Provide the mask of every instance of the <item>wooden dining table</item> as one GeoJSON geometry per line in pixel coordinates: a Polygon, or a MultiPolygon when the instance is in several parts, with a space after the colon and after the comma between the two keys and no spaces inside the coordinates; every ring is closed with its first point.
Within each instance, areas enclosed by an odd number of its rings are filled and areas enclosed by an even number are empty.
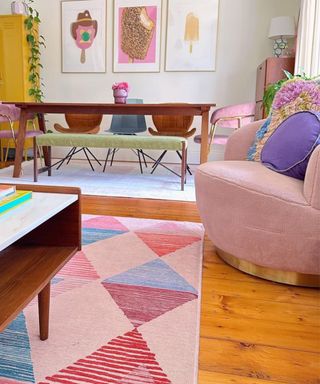
{"type": "Polygon", "coordinates": [[[13,177],[18,178],[21,174],[21,166],[23,158],[23,151],[26,133],[27,121],[31,114],[36,114],[38,117],[40,130],[46,132],[44,114],[92,114],[115,115],[173,115],[196,116],[201,116],[201,136],[200,159],[200,163],[206,162],[208,158],[208,146],[209,116],[210,108],[215,106],[215,104],[173,103],[143,104],[122,104],[86,103],[46,103],[24,102],[12,102],[9,104],[14,104],[21,109],[19,128],[16,146],[15,160],[14,164],[13,177]]]}

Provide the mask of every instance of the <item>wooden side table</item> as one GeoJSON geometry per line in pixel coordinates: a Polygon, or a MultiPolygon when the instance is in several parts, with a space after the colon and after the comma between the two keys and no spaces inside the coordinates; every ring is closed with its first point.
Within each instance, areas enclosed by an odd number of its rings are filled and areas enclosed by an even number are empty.
{"type": "Polygon", "coordinates": [[[56,274],[81,247],[80,189],[75,188],[20,185],[16,189],[33,190],[33,195],[31,200],[0,216],[0,332],[5,329],[36,295],[38,295],[40,339],[45,341],[48,337],[49,329],[50,281],[56,274]]]}

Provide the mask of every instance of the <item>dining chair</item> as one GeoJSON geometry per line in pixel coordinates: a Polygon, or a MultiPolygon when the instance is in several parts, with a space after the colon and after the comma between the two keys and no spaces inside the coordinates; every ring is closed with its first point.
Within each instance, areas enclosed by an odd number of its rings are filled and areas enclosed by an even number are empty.
{"type": "MultiPolygon", "coordinates": [[[[153,115],[152,118],[153,123],[156,129],[148,128],[149,133],[154,136],[177,136],[181,137],[188,138],[194,135],[196,131],[196,128],[191,128],[194,118],[193,116],[173,115],[153,115]]],[[[151,174],[156,170],[159,165],[163,166],[162,161],[168,150],[164,150],[158,159],[154,162],[153,167],[151,174]]],[[[189,174],[193,175],[188,164],[186,168],[189,174]]],[[[178,151],[176,152],[181,160],[183,155],[178,151]]],[[[173,170],[169,169],[171,172],[175,173],[173,170]]]]}
{"type": "MultiPolygon", "coordinates": [[[[54,129],[61,133],[71,133],[78,134],[76,133],[91,134],[97,134],[100,130],[100,125],[102,121],[103,115],[101,114],[65,114],[65,119],[67,123],[68,127],[64,127],[58,123],[54,123],[54,129]]],[[[67,166],[71,160],[73,156],[82,151],[83,151],[88,162],[93,172],[94,168],[90,159],[89,153],[93,158],[100,166],[102,165],[97,158],[88,147],[82,147],[78,149],[78,147],[72,147],[64,158],[52,165],[52,167],[58,165],[57,170],[66,162],[67,166]]]]}
{"type": "MultiPolygon", "coordinates": [[[[110,129],[106,131],[115,135],[135,135],[139,133],[145,132],[147,129],[145,115],[113,115],[111,122],[110,129]]],[[[140,171],[143,174],[142,160],[144,163],[145,167],[147,167],[147,163],[145,159],[146,155],[143,150],[139,149],[132,150],[137,156],[139,161],[140,171]]],[[[110,155],[111,157],[110,162],[110,166],[112,166],[115,157],[115,153],[120,149],[116,148],[109,148],[107,154],[104,165],[103,172],[105,172],[106,166],[108,162],[110,155]]],[[[143,104],[143,99],[135,98],[127,98],[127,104],[143,104]]]]}
{"type": "MultiPolygon", "coordinates": [[[[231,105],[216,109],[211,115],[209,136],[208,143],[208,155],[213,144],[225,145],[230,135],[228,134],[217,134],[216,132],[218,127],[222,127],[224,128],[231,129],[232,132],[237,129],[253,121],[254,120],[256,104],[252,102],[239,104],[231,105]]],[[[201,135],[197,135],[193,138],[196,143],[201,144],[201,135]]]]}
{"type": "MultiPolygon", "coordinates": [[[[15,148],[17,138],[18,130],[14,129],[14,122],[19,122],[21,109],[12,104],[4,104],[0,101],[0,123],[8,123],[10,129],[0,129],[0,140],[5,139],[7,143],[6,147],[5,158],[3,155],[3,147],[1,144],[1,150],[0,157],[1,161],[7,161],[10,147],[10,141],[12,140],[15,148]]],[[[26,139],[35,137],[42,134],[43,132],[37,129],[34,121],[35,117],[32,113],[27,117],[27,121],[31,122],[33,130],[27,130],[25,137],[26,139]]],[[[27,154],[25,151],[25,161],[27,158],[27,154]]],[[[36,154],[33,155],[36,156],[36,154]]]]}

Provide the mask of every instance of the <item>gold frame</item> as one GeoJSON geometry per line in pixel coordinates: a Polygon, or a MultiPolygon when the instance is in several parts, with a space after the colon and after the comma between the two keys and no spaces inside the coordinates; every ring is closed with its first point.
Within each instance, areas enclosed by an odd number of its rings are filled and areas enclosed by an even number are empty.
{"type": "Polygon", "coordinates": [[[274,269],[268,267],[260,266],[245,260],[240,259],[235,256],[216,247],[216,252],[220,258],[228,264],[237,269],[244,272],[254,276],[275,282],[291,285],[305,287],[320,288],[320,275],[308,274],[290,271],[286,271],[274,269]]]}

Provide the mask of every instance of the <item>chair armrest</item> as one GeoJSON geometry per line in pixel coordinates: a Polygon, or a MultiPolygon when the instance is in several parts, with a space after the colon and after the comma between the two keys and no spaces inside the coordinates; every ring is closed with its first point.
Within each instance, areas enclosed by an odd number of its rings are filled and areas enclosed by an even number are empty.
{"type": "Polygon", "coordinates": [[[224,159],[227,160],[247,160],[247,153],[250,147],[253,143],[255,138],[256,131],[261,127],[265,120],[259,120],[244,126],[242,128],[235,130],[233,134],[229,138],[226,145],[224,159]]]}
{"type": "Polygon", "coordinates": [[[304,194],[306,199],[310,205],[316,209],[320,209],[320,146],[318,146],[314,151],[311,156],[307,167],[306,176],[304,182],[304,194]]]}

